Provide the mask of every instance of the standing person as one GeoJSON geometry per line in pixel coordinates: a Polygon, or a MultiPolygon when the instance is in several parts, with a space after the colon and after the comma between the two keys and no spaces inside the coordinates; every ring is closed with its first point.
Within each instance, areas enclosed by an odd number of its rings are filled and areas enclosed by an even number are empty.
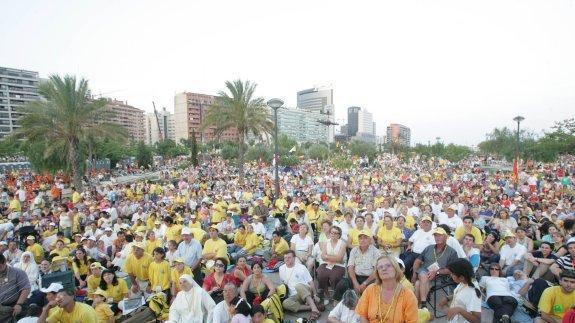
{"type": "Polygon", "coordinates": [[[305,266],[296,262],[295,252],[292,250],[288,250],[284,255],[284,265],[281,266],[279,270],[279,275],[282,282],[286,284],[289,289],[289,297],[282,302],[283,308],[289,311],[295,312],[311,310],[312,312],[310,319],[315,320],[320,317],[320,312],[314,301],[313,295],[315,286],[312,278],[309,272],[305,266]]]}
{"type": "Polygon", "coordinates": [[[75,295],[73,290],[61,290],[57,295],[55,300],[50,302],[44,307],[41,315],[38,320],[38,323],[74,323],[78,322],[87,323],[98,323],[96,312],[92,307],[86,304],[75,301],[74,296],[75,295]]]}
{"type": "Polygon", "coordinates": [[[30,283],[26,273],[20,269],[15,268],[8,266],[6,259],[1,253],[0,255],[0,322],[9,322],[14,317],[21,314],[22,310],[22,306],[25,302],[30,292],[30,283]]]}
{"type": "Polygon", "coordinates": [[[372,284],[365,289],[357,304],[355,311],[360,317],[362,322],[368,322],[372,323],[381,322],[397,322],[416,323],[418,320],[417,300],[412,291],[402,286],[400,282],[403,277],[403,273],[394,257],[387,254],[378,257],[376,269],[376,283],[372,284]]]}
{"type": "Polygon", "coordinates": [[[446,266],[454,282],[458,284],[452,295],[443,298],[440,303],[446,313],[450,323],[466,323],[464,322],[479,323],[481,320],[481,292],[473,285],[474,272],[473,268],[469,261],[465,259],[460,258],[446,266]],[[452,301],[448,307],[448,300],[452,301]]]}
{"type": "Polygon", "coordinates": [[[553,322],[557,322],[563,319],[564,316],[567,311],[572,308],[575,303],[575,271],[569,270],[565,270],[560,275],[560,279],[559,286],[550,287],[544,290],[539,302],[539,308],[541,316],[535,320],[536,323],[553,322]]]}

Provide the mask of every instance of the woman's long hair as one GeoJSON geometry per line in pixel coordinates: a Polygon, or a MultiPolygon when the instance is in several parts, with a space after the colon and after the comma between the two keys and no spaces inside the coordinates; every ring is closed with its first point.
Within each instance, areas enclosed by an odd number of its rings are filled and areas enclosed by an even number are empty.
{"type": "MultiPolygon", "coordinates": [[[[83,265],[88,265],[88,257],[85,249],[81,247],[79,247],[76,249],[82,252],[83,252],[84,257],[83,255],[82,262],[85,264],[83,265]]],[[[74,258],[74,262],[78,268],[81,267],[81,263],[77,256],[75,254],[74,258]]]]}
{"type": "Polygon", "coordinates": [[[473,268],[470,262],[466,259],[462,258],[459,258],[454,261],[448,264],[447,264],[446,268],[454,275],[462,278],[467,285],[474,288],[476,293],[477,297],[481,297],[480,291],[475,286],[472,281],[474,274],[473,268]]]}
{"type": "Polygon", "coordinates": [[[118,279],[116,274],[115,271],[107,269],[102,272],[100,281],[100,285],[99,287],[103,290],[107,290],[107,284],[103,277],[104,277],[105,274],[110,273],[114,275],[113,279],[112,280],[112,284],[113,286],[117,286],[118,284],[118,279]]]}

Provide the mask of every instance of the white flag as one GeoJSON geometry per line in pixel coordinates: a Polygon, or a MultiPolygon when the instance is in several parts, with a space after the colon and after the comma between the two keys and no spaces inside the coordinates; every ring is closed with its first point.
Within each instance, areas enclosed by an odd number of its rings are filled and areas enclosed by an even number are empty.
{"type": "Polygon", "coordinates": [[[296,146],[292,147],[289,151],[291,153],[296,151],[296,146]]]}

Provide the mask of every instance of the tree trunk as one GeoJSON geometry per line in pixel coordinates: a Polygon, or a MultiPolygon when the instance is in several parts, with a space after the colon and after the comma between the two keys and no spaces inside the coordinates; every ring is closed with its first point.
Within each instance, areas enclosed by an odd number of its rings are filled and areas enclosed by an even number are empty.
{"type": "Polygon", "coordinates": [[[69,140],[69,149],[68,154],[69,152],[68,160],[70,164],[70,168],[72,173],[72,182],[75,188],[80,192],[82,191],[82,177],[80,171],[80,166],[79,145],[79,141],[76,137],[69,140]]]}
{"type": "Polygon", "coordinates": [[[241,135],[238,136],[240,137],[238,141],[239,146],[238,149],[238,167],[240,184],[242,184],[244,179],[244,153],[244,140],[241,135]]]}

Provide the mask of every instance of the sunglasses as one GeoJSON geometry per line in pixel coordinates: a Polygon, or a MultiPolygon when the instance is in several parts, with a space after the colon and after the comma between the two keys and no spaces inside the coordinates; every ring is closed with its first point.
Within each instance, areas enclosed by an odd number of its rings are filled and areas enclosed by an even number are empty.
{"type": "Polygon", "coordinates": [[[216,262],[215,267],[224,267],[224,264],[218,263],[217,264],[216,262]]]}
{"type": "Polygon", "coordinates": [[[339,232],[335,231],[331,231],[330,233],[332,234],[336,234],[339,235],[339,232]]]}
{"type": "Polygon", "coordinates": [[[490,270],[495,270],[499,271],[500,269],[501,268],[491,267],[490,270]]]}

